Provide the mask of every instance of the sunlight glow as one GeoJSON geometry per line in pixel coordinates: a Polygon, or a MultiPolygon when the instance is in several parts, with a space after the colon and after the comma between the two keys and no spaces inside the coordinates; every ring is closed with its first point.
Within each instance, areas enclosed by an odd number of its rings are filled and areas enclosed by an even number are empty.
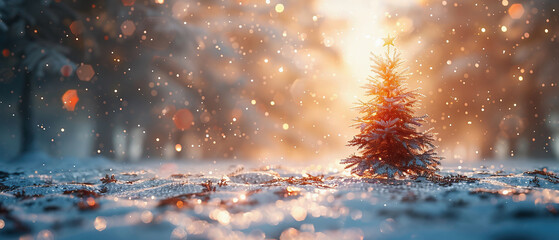
{"type": "Polygon", "coordinates": [[[281,13],[283,12],[285,8],[283,4],[280,3],[275,6],[275,10],[277,13],[281,13]]]}

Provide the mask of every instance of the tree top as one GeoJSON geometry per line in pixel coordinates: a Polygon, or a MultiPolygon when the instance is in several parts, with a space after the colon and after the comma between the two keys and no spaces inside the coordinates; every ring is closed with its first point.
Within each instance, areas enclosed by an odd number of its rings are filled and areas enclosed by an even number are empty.
{"type": "Polygon", "coordinates": [[[382,38],[384,42],[383,47],[386,46],[394,46],[394,41],[396,37],[391,37],[389,33],[388,36],[386,38],[382,38]]]}

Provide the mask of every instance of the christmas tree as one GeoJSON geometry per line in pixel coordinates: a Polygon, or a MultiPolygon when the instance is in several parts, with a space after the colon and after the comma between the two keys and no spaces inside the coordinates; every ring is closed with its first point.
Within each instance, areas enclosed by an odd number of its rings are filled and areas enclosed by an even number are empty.
{"type": "Polygon", "coordinates": [[[394,38],[389,36],[383,40],[386,53],[382,56],[371,54],[372,68],[374,75],[369,77],[369,83],[365,87],[367,95],[371,97],[367,102],[361,101],[357,108],[364,116],[357,118],[356,127],[361,131],[347,145],[352,146],[358,146],[361,156],[353,155],[341,161],[342,164],[347,164],[346,168],[352,168],[351,172],[356,175],[368,177],[380,177],[393,178],[397,176],[433,175],[438,168],[440,158],[435,154],[434,136],[430,131],[420,132],[417,128],[422,126],[425,116],[421,117],[413,116],[415,106],[422,95],[416,91],[407,89],[405,82],[409,77],[407,69],[402,66],[404,62],[395,48],[392,52],[390,47],[394,45],[394,38]]]}

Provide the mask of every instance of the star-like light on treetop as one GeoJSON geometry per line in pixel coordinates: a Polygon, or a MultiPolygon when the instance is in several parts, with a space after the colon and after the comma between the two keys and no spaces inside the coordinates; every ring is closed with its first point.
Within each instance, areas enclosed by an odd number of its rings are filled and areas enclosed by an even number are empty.
{"type": "Polygon", "coordinates": [[[394,43],[395,37],[390,37],[390,34],[387,34],[389,35],[385,38],[382,38],[384,42],[383,47],[386,46],[390,46],[390,45],[394,46],[394,43]]]}

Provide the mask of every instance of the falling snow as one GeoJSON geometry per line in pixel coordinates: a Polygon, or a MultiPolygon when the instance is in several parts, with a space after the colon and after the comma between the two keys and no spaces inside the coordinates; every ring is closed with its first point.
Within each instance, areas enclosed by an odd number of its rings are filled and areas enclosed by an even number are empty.
{"type": "MultiPolygon", "coordinates": [[[[0,239],[334,239],[556,239],[559,234],[559,162],[559,119],[558,62],[559,1],[481,0],[477,1],[433,0],[374,1],[366,0],[88,0],[0,0],[0,239]],[[384,159],[394,158],[393,165],[367,165],[362,168],[388,174],[380,176],[356,176],[339,164],[340,160],[362,150],[344,146],[359,131],[368,130],[368,123],[351,127],[360,110],[352,108],[357,101],[369,102],[366,86],[370,72],[369,53],[382,54],[387,34],[402,53],[411,74],[404,87],[423,95],[421,103],[404,110],[416,116],[428,116],[416,132],[434,132],[431,154],[443,157],[440,167],[423,176],[401,174],[397,179],[383,179],[403,169],[393,151],[383,151],[384,159]]],[[[377,121],[389,135],[400,118],[377,121]]],[[[414,158],[406,163],[420,168],[436,165],[414,158]]],[[[423,142],[407,142],[400,149],[420,149],[423,142]]],[[[372,134],[363,139],[364,146],[381,136],[372,134]]],[[[398,99],[387,96],[384,100],[389,106],[398,99]]]]}

